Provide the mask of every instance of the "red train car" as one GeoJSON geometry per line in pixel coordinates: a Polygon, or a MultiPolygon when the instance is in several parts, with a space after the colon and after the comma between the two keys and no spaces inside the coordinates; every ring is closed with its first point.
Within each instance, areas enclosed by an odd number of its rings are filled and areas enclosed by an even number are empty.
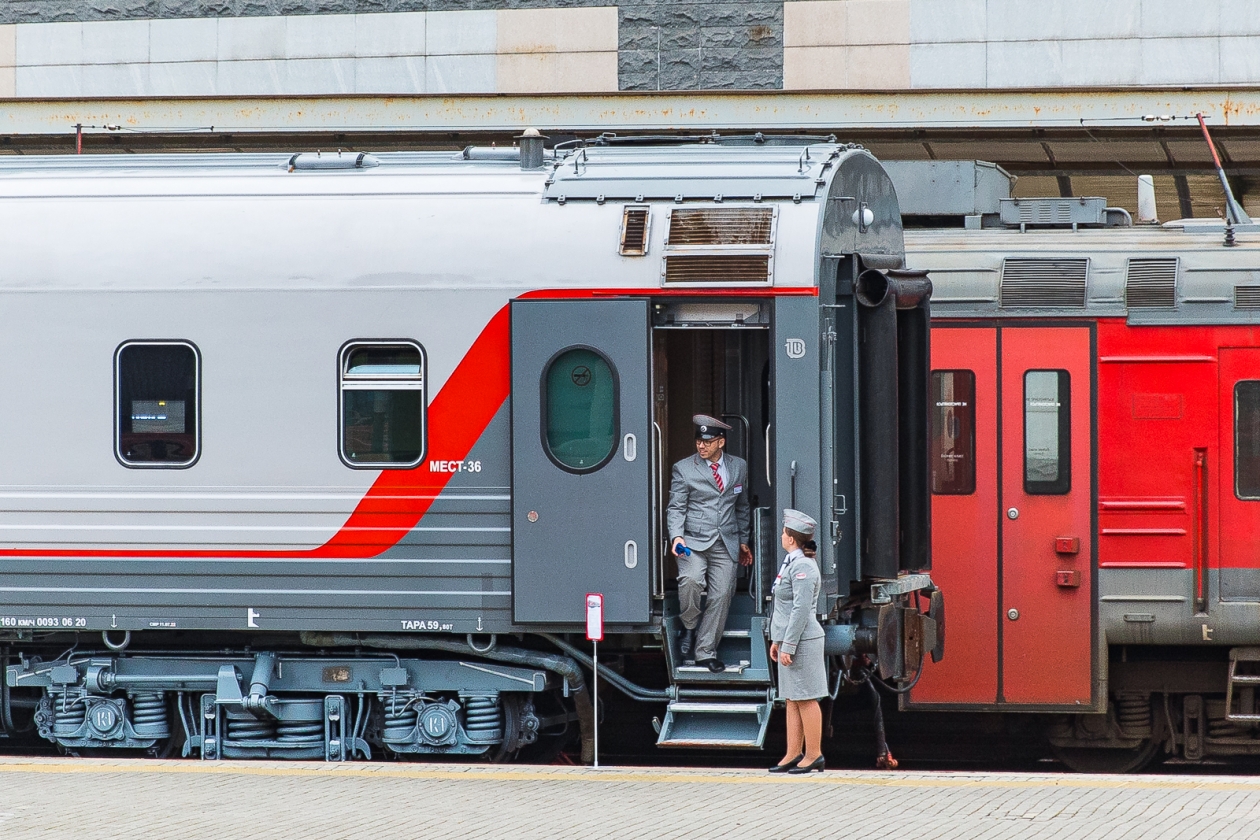
{"type": "Polygon", "coordinates": [[[1128,771],[1173,754],[1187,759],[1260,753],[1260,362],[1260,226],[1209,220],[1138,224],[1100,198],[1009,199],[1010,178],[992,165],[952,162],[890,166],[904,209],[934,226],[906,231],[907,262],[933,277],[932,400],[933,576],[947,596],[949,648],[942,663],[927,663],[903,708],[1037,714],[1053,752],[1075,769],[1128,771]]]}

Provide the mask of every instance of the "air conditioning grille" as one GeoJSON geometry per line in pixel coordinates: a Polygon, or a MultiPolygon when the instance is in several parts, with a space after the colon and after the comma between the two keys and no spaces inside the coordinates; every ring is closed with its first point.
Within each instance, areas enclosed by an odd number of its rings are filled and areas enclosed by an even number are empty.
{"type": "Polygon", "coordinates": [[[723,207],[717,208],[674,209],[670,216],[668,242],[671,247],[731,245],[754,246],[767,246],[772,242],[773,216],[773,207],[723,207]]]}
{"type": "Polygon", "coordinates": [[[1000,305],[1005,308],[1085,308],[1086,286],[1088,270],[1088,259],[1009,258],[1004,260],[1000,285],[1000,305]]]}
{"type": "Polygon", "coordinates": [[[1176,306],[1176,281],[1178,265],[1178,258],[1142,258],[1129,260],[1126,278],[1126,303],[1129,308],[1171,308],[1176,306]]]}

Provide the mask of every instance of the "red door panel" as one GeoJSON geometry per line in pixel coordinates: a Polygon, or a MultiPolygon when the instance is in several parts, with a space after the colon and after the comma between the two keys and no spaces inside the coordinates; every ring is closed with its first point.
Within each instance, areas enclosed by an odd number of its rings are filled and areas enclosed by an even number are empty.
{"type": "Polygon", "coordinates": [[[1260,348],[1224,348],[1220,350],[1219,399],[1220,424],[1219,517],[1219,579],[1221,600],[1230,601],[1260,601],[1260,348]]]}
{"type": "Polygon", "coordinates": [[[947,613],[947,656],[939,663],[926,662],[924,674],[911,695],[911,704],[993,704],[998,696],[997,488],[997,331],[993,328],[934,328],[932,337],[933,405],[933,431],[932,576],[945,594],[947,613]]]}
{"type": "Polygon", "coordinates": [[[1002,699],[1011,704],[1084,705],[1091,701],[1093,596],[1091,509],[1091,352],[1089,328],[1004,328],[1001,333],[1002,451],[1001,621],[1002,699]]]}

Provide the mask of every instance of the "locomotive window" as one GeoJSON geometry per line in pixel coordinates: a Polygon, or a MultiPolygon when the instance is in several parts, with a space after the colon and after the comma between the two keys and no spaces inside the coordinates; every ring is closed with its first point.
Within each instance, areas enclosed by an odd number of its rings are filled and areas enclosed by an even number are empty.
{"type": "Polygon", "coordinates": [[[1241,500],[1260,500],[1260,380],[1239,381],[1234,388],[1235,468],[1235,494],[1241,500]]]}
{"type": "Polygon", "coordinates": [[[124,466],[139,468],[179,468],[191,466],[197,459],[199,452],[199,353],[189,342],[162,342],[129,342],[120,346],[115,355],[115,378],[116,456],[124,466]]]}
{"type": "Polygon", "coordinates": [[[411,468],[423,459],[425,440],[424,354],[420,345],[410,342],[369,343],[353,342],[342,348],[340,368],[341,406],[340,423],[341,427],[340,448],[342,459],[348,466],[368,468],[411,468]]]}
{"type": "Polygon", "coordinates": [[[1066,370],[1036,370],[1026,372],[1024,379],[1024,491],[1031,495],[1059,495],[1068,493],[1071,485],[1070,462],[1071,447],[1070,432],[1070,376],[1066,370]]]}
{"type": "Polygon", "coordinates": [[[609,361],[596,351],[586,348],[570,348],[560,353],[547,365],[543,380],[543,424],[545,449],[552,460],[561,468],[574,472],[589,472],[598,469],[612,456],[617,444],[617,384],[615,374],[609,361]]]}
{"type": "Polygon", "coordinates": [[[975,492],[975,373],[969,370],[933,371],[931,380],[932,418],[931,434],[932,492],[939,495],[968,495],[975,492]]]}

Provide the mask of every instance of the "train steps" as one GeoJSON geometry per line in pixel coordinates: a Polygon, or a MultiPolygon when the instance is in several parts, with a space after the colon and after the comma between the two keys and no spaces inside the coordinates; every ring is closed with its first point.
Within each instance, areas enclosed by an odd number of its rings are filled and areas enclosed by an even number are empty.
{"type": "Polygon", "coordinates": [[[738,593],[732,603],[725,630],[718,648],[718,655],[726,666],[725,672],[713,673],[704,667],[683,665],[678,652],[678,636],[681,629],[676,597],[671,593],[666,602],[662,623],[663,643],[677,696],[669,705],[660,723],[657,746],[665,747],[761,749],[773,704],[774,692],[770,678],[765,616],[756,614],[753,602],[745,593],[738,593]]]}

